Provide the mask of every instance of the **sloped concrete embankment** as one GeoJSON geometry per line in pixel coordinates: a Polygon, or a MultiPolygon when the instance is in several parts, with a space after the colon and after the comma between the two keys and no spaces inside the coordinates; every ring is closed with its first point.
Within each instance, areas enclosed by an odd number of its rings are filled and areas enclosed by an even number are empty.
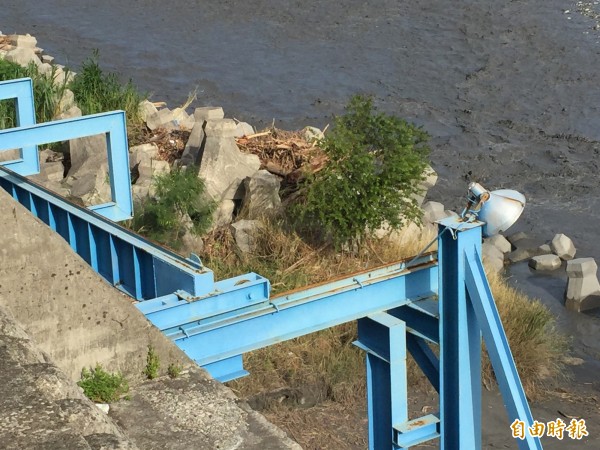
{"type": "Polygon", "coordinates": [[[261,416],[239,404],[230,390],[213,380],[146,320],[128,298],[106,283],[56,234],[0,188],[0,307],[15,319],[6,319],[6,314],[0,315],[0,383],[2,387],[0,405],[0,441],[11,442],[17,438],[28,437],[18,448],[136,448],[201,448],[296,449],[300,448],[261,416]],[[110,371],[121,370],[132,386],[131,401],[113,405],[110,412],[123,431],[109,417],[99,416],[91,403],[84,398],[74,382],[79,379],[81,369],[98,363],[110,371]],[[152,344],[164,368],[173,363],[187,369],[187,373],[177,380],[164,379],[142,382],[148,346],[152,344]],[[109,444],[92,444],[93,440],[108,433],[109,444]],[[55,411],[55,418],[46,420],[40,410],[55,411]],[[57,444],[66,438],[74,445],[65,447],[57,444]]]}

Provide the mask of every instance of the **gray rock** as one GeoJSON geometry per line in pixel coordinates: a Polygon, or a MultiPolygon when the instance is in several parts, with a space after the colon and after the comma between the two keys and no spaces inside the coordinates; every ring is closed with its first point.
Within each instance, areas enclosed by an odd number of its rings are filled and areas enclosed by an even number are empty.
{"type": "Polygon", "coordinates": [[[164,108],[159,110],[155,113],[147,117],[146,124],[150,130],[155,130],[159,128],[170,130],[176,129],[178,125],[175,121],[175,115],[169,108],[164,108]]]}
{"type": "Polygon", "coordinates": [[[252,126],[246,122],[239,122],[236,126],[236,128],[234,132],[234,137],[239,137],[248,136],[254,134],[254,130],[252,126]]]}
{"type": "Polygon", "coordinates": [[[423,213],[423,220],[430,223],[434,223],[435,221],[440,220],[446,217],[446,214],[444,209],[444,205],[442,203],[431,201],[429,201],[422,205],[423,213]]]}
{"type": "Polygon", "coordinates": [[[205,182],[207,194],[215,201],[239,199],[243,199],[243,190],[239,188],[245,178],[253,176],[260,169],[260,161],[257,156],[240,152],[233,137],[229,138],[219,138],[212,137],[207,133],[204,149],[201,153],[199,175],[205,182]]]}
{"type": "Polygon", "coordinates": [[[545,255],[548,254],[552,253],[552,250],[550,244],[541,244],[539,248],[540,252],[545,255]]]}
{"type": "Polygon", "coordinates": [[[86,206],[102,204],[111,201],[111,192],[108,163],[104,162],[99,165],[86,164],[79,170],[75,176],[68,177],[71,185],[71,195],[80,198],[86,206]]]}
{"type": "Polygon", "coordinates": [[[70,155],[71,165],[69,172],[69,176],[74,176],[86,162],[97,168],[101,161],[107,161],[107,147],[105,135],[95,135],[69,141],[68,147],[70,155]]]}
{"type": "Polygon", "coordinates": [[[24,48],[35,49],[37,46],[37,39],[29,34],[23,35],[15,35],[10,35],[9,40],[13,46],[24,48]]]}
{"type": "Polygon", "coordinates": [[[561,260],[558,256],[551,254],[546,254],[533,257],[529,262],[529,266],[535,270],[549,271],[558,269],[561,265],[561,260]]]}
{"type": "Polygon", "coordinates": [[[562,259],[567,261],[573,259],[575,255],[576,251],[574,244],[570,238],[563,234],[556,234],[552,241],[550,245],[554,253],[562,259]]]}
{"type": "Polygon", "coordinates": [[[266,170],[260,170],[251,177],[244,179],[245,194],[242,205],[242,210],[247,214],[248,218],[253,219],[276,214],[281,210],[281,201],[279,196],[280,182],[279,178],[266,170]]]}
{"type": "Polygon", "coordinates": [[[12,50],[11,50],[6,53],[5,58],[7,61],[12,62],[18,64],[23,67],[27,67],[31,63],[32,63],[39,67],[42,64],[39,58],[36,54],[32,48],[26,48],[18,47],[12,50]]]}
{"type": "Polygon", "coordinates": [[[233,214],[235,207],[235,202],[232,200],[224,200],[220,202],[213,214],[213,218],[212,225],[213,229],[221,227],[228,225],[232,222],[233,218],[233,214]]]}
{"type": "Polygon", "coordinates": [[[42,55],[41,60],[43,63],[52,64],[55,58],[53,56],[47,55],[42,55]]]}
{"type": "Polygon", "coordinates": [[[82,115],[82,111],[76,106],[72,106],[72,107],[65,111],[57,115],[54,119],[56,120],[67,119],[65,118],[81,117],[82,115]]]}
{"type": "Polygon", "coordinates": [[[195,109],[194,114],[195,121],[203,123],[207,121],[207,120],[222,119],[224,118],[224,110],[220,107],[200,107],[195,109]]]}
{"type": "Polygon", "coordinates": [[[543,253],[540,249],[539,241],[527,237],[523,237],[523,238],[516,240],[512,243],[516,248],[514,251],[508,254],[508,258],[511,263],[514,263],[529,259],[535,256],[539,256],[543,253]]]}
{"type": "Polygon", "coordinates": [[[67,89],[65,89],[59,103],[59,109],[61,113],[67,111],[73,107],[76,107],[75,99],[74,94],[71,90],[67,89]]]}
{"type": "Polygon", "coordinates": [[[144,122],[148,122],[148,119],[154,115],[158,113],[158,110],[154,104],[148,100],[143,100],[145,101],[140,102],[139,107],[140,115],[142,119],[144,122]]]}
{"type": "Polygon", "coordinates": [[[260,226],[260,221],[256,220],[241,220],[232,224],[231,225],[231,231],[237,246],[243,253],[249,253],[253,251],[255,247],[255,239],[254,235],[260,226]]]}
{"type": "Polygon", "coordinates": [[[504,269],[504,254],[497,247],[490,243],[484,242],[482,245],[482,261],[487,268],[495,272],[499,272],[504,269]]]}
{"type": "Polygon", "coordinates": [[[512,249],[510,242],[502,235],[498,234],[485,239],[485,243],[486,242],[494,246],[504,254],[509,253],[512,249]]]}
{"type": "Polygon", "coordinates": [[[511,244],[515,245],[516,242],[523,239],[529,239],[529,235],[527,233],[523,232],[518,232],[513,234],[506,237],[506,238],[511,244]]]}
{"type": "Polygon", "coordinates": [[[486,242],[485,241],[482,245],[482,259],[492,259],[494,258],[503,260],[504,258],[504,253],[501,251],[494,245],[490,243],[486,242]]]}
{"type": "Polygon", "coordinates": [[[567,261],[567,272],[568,278],[565,296],[566,301],[565,305],[567,309],[579,312],[595,308],[600,306],[600,284],[597,277],[597,264],[593,258],[580,258],[567,261]]]}

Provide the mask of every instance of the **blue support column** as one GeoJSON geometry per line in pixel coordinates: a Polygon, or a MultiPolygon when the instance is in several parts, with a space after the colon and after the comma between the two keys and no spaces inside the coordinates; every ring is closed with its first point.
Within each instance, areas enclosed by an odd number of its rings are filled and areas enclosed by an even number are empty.
{"type": "MultiPolygon", "coordinates": [[[[457,218],[447,218],[439,222],[441,231],[438,243],[439,278],[440,340],[440,386],[441,450],[481,449],[481,338],[482,334],[507,411],[510,422],[518,419],[524,422],[526,429],[533,424],[533,420],[500,319],[481,261],[482,222],[462,222],[457,218]]],[[[542,449],[540,440],[527,434],[524,440],[516,440],[520,449],[542,449]]],[[[506,433],[510,437],[510,431],[507,427],[506,433]]]]}
{"type": "MultiPolygon", "coordinates": [[[[481,224],[460,223],[453,219],[456,227],[452,232],[441,233],[438,244],[439,272],[440,348],[440,390],[441,450],[481,449],[481,343],[479,327],[465,289],[465,255],[474,252],[481,247],[481,224]]],[[[441,223],[440,231],[444,230],[447,224],[441,223]]]]}
{"type": "Polygon", "coordinates": [[[367,352],[367,380],[369,431],[369,450],[398,449],[394,443],[394,425],[408,422],[407,399],[406,356],[406,326],[404,322],[386,313],[379,313],[358,320],[358,340],[355,344],[367,352]]]}

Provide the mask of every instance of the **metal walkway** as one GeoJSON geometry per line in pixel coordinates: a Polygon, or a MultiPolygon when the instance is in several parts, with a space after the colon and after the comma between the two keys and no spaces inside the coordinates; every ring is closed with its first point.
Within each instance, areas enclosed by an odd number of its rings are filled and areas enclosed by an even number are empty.
{"type": "MultiPolygon", "coordinates": [[[[0,151],[21,148],[21,158],[0,164],[0,186],[65,239],[82,258],[109,283],[139,301],[136,306],[146,317],[191,358],[222,382],[246,375],[241,357],[246,352],[353,320],[358,320],[359,340],[355,343],[366,352],[370,449],[403,449],[440,436],[440,448],[448,450],[481,448],[481,337],[485,343],[506,405],[510,423],[517,418],[530,427],[533,421],[481,262],[481,222],[463,223],[451,218],[440,222],[439,252],[423,255],[409,265],[402,261],[271,298],[269,281],[253,272],[217,282],[211,270],[205,267],[197,256],[184,258],[150,242],[113,222],[129,218],[132,213],[128,152],[124,112],[114,112],[35,125],[31,79],[0,83],[0,99],[16,99],[18,127],[0,131],[0,151]],[[37,145],[98,134],[106,134],[112,197],[112,202],[87,209],[73,204],[24,177],[39,172],[37,145]],[[440,412],[408,421],[406,364],[407,349],[440,395],[440,412]],[[439,345],[439,360],[429,345],[439,345]]],[[[539,439],[527,435],[524,440],[517,440],[520,449],[542,449],[539,439]]]]}

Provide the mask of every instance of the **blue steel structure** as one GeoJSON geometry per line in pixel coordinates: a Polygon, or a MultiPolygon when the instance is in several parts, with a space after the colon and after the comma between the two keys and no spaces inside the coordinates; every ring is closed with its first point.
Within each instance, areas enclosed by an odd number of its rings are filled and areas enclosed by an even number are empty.
{"type": "MultiPolygon", "coordinates": [[[[132,214],[127,145],[123,112],[117,112],[36,125],[33,115],[31,80],[0,83],[0,99],[16,98],[19,127],[0,131],[0,150],[21,148],[21,159],[0,165],[0,186],[65,239],[75,251],[111,284],[136,299],[138,309],[182,350],[219,380],[226,381],[245,375],[241,356],[246,352],[353,320],[358,320],[358,346],[366,352],[370,450],[404,449],[440,436],[440,449],[481,449],[481,341],[485,342],[511,422],[517,418],[530,427],[533,421],[481,262],[481,222],[462,222],[456,218],[445,219],[439,223],[438,253],[425,254],[407,263],[402,261],[271,298],[269,281],[254,272],[215,282],[212,271],[204,266],[198,257],[183,258],[136,235],[112,222],[132,214]],[[113,202],[89,209],[77,206],[25,178],[39,169],[36,146],[43,143],[66,140],[100,133],[107,133],[113,202]],[[408,420],[406,364],[407,349],[439,393],[440,413],[408,420]],[[430,345],[439,345],[439,359],[431,349],[430,345]]],[[[517,440],[520,449],[542,449],[539,439],[527,436],[525,440],[517,440]]]]}

